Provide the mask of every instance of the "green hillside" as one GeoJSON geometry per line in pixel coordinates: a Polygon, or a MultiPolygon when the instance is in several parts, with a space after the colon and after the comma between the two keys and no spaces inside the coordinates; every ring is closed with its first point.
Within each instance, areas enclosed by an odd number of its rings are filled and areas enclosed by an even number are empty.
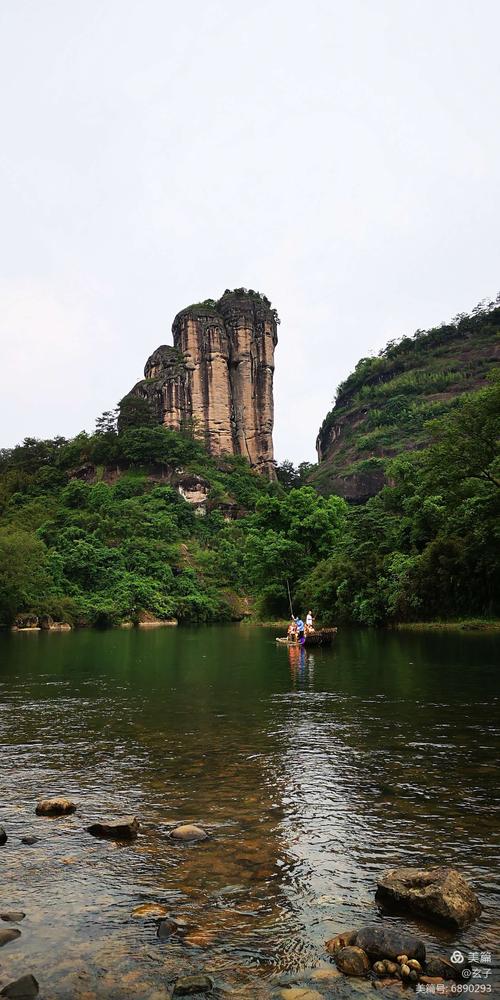
{"type": "Polygon", "coordinates": [[[422,448],[429,440],[427,422],[451,412],[463,394],[485,386],[488,373],[500,360],[500,296],[496,301],[477,307],[471,315],[460,315],[451,323],[390,343],[378,356],[361,359],[352,374],[339,387],[335,404],[324,420],[317,439],[319,463],[309,479],[323,494],[335,493],[355,502],[362,502],[379,491],[385,482],[388,461],[403,452],[422,448]]]}

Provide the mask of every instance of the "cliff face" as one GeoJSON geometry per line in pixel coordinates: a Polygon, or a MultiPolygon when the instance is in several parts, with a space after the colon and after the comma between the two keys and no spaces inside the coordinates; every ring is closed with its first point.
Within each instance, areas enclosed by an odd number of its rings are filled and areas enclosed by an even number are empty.
{"type": "Polygon", "coordinates": [[[273,399],[274,351],[277,342],[277,316],[268,299],[256,293],[240,289],[233,292],[226,291],[219,301],[211,300],[184,309],[175,317],[172,328],[174,346],[160,346],[147,361],[144,372],[144,379],[135,386],[131,393],[147,399],[157,421],[173,429],[191,429],[203,440],[212,455],[237,454],[246,457],[254,468],[270,477],[275,478],[272,435],[274,418],[273,399]]]}
{"type": "Polygon", "coordinates": [[[488,373],[500,360],[500,308],[495,302],[471,314],[459,317],[454,322],[391,344],[376,357],[363,359],[349,377],[339,388],[335,405],[323,422],[317,438],[318,463],[309,480],[324,494],[338,494],[355,503],[361,503],[378,492],[387,480],[386,466],[389,460],[404,451],[425,447],[428,440],[427,421],[445,414],[461,394],[479,389],[485,385],[488,373]]]}

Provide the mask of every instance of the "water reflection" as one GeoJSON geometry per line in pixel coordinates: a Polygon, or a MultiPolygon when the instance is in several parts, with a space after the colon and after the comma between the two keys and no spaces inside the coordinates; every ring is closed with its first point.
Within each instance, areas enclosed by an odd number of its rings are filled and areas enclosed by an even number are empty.
{"type": "MultiPolygon", "coordinates": [[[[154,997],[176,973],[209,968],[220,982],[251,996],[269,996],[273,975],[324,963],[323,940],[336,929],[379,917],[373,899],[375,877],[384,867],[404,863],[451,862],[472,877],[489,904],[484,916],[461,941],[482,948],[494,945],[498,891],[494,809],[497,775],[495,764],[496,655],[499,645],[479,637],[470,644],[453,638],[341,633],[332,650],[277,647],[269,631],[229,628],[65,635],[1,637],[0,728],[3,743],[0,794],[9,840],[2,852],[4,906],[27,911],[20,940],[2,950],[2,983],[30,968],[53,997],[154,997]],[[134,811],[142,821],[139,841],[126,848],[95,841],[81,830],[88,817],[134,811]],[[163,902],[169,913],[185,922],[184,933],[160,944],[154,922],[131,919],[132,909],[146,901],[163,902]],[[33,812],[37,797],[58,793],[70,794],[80,802],[80,815],[57,821],[35,819],[33,812]],[[172,823],[198,821],[213,833],[211,841],[191,847],[175,844],[167,837],[172,823]],[[34,831],[40,840],[33,848],[21,847],[20,836],[34,831]]],[[[427,941],[444,939],[426,927],[427,941]]]]}

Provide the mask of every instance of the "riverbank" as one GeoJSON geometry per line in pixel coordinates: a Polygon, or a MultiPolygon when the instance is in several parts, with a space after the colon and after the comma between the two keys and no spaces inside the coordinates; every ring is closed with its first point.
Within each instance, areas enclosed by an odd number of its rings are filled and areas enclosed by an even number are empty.
{"type": "Polygon", "coordinates": [[[415,632],[424,631],[449,631],[455,632],[459,631],[474,632],[479,631],[483,632],[494,631],[500,631],[500,620],[479,619],[463,619],[455,621],[419,622],[397,623],[390,627],[399,631],[411,631],[415,632]]]}

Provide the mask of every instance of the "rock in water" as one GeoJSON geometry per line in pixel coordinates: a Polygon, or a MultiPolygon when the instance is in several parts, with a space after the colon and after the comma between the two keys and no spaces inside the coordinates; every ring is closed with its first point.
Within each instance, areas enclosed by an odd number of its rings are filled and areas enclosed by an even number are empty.
{"type": "Polygon", "coordinates": [[[154,919],[158,919],[167,916],[168,911],[165,907],[157,903],[147,903],[136,906],[131,915],[135,918],[154,919]]]}
{"type": "Polygon", "coordinates": [[[38,838],[36,836],[32,835],[26,835],[21,838],[21,842],[26,845],[31,846],[38,842],[38,838]]]}
{"type": "Polygon", "coordinates": [[[385,958],[394,959],[403,954],[407,957],[415,958],[421,961],[425,960],[425,943],[413,935],[400,932],[391,927],[387,927],[383,925],[366,925],[357,932],[356,939],[356,946],[362,949],[374,959],[385,958]]]}
{"type": "Polygon", "coordinates": [[[55,798],[39,800],[35,811],[37,816],[50,816],[55,817],[70,814],[76,812],[76,804],[72,801],[64,797],[53,797],[55,798]]]}
{"type": "Polygon", "coordinates": [[[202,841],[208,839],[208,833],[200,827],[190,824],[181,825],[173,829],[170,834],[171,838],[186,842],[202,841]]]}
{"type": "Polygon", "coordinates": [[[22,921],[25,917],[25,913],[21,911],[5,911],[0,913],[0,919],[6,922],[10,922],[17,923],[22,921]]]}
{"type": "Polygon", "coordinates": [[[88,832],[97,837],[119,840],[132,840],[137,837],[139,829],[139,824],[136,817],[132,816],[128,816],[121,819],[101,821],[92,824],[86,828],[88,832]]]}
{"type": "Polygon", "coordinates": [[[167,918],[160,921],[157,931],[157,936],[160,941],[168,940],[172,935],[178,932],[179,928],[177,923],[173,920],[167,918]]]}
{"type": "Polygon", "coordinates": [[[325,944],[326,949],[329,954],[334,955],[342,948],[355,944],[357,931],[353,929],[351,930],[345,931],[328,940],[325,944]]]}
{"type": "Polygon", "coordinates": [[[447,958],[435,956],[431,956],[427,958],[425,966],[425,971],[428,976],[452,980],[453,979],[462,980],[462,970],[465,966],[465,962],[455,965],[447,958]]]}
{"type": "Polygon", "coordinates": [[[173,996],[187,996],[198,993],[206,993],[212,991],[213,987],[212,980],[207,976],[203,974],[193,975],[180,978],[175,983],[173,991],[173,996]]]}
{"type": "Polygon", "coordinates": [[[13,1000],[31,1000],[38,995],[39,987],[37,980],[31,975],[26,975],[10,983],[3,988],[0,992],[0,996],[4,996],[13,1000]]]}
{"type": "Polygon", "coordinates": [[[3,846],[6,842],[8,838],[4,827],[0,825],[0,846],[3,846]]]}
{"type": "Polygon", "coordinates": [[[360,977],[366,976],[370,970],[370,961],[367,954],[361,947],[355,946],[346,946],[338,951],[335,956],[335,962],[340,971],[346,975],[360,977]]]}
{"type": "Polygon", "coordinates": [[[16,940],[21,935],[21,931],[17,929],[11,928],[13,929],[0,930],[0,947],[5,945],[12,941],[16,940]]]}
{"type": "Polygon", "coordinates": [[[457,871],[451,868],[443,867],[424,869],[409,867],[402,867],[385,873],[378,881],[376,897],[379,901],[412,911],[453,928],[464,929],[481,913],[482,907],[476,895],[464,877],[457,871]]]}

